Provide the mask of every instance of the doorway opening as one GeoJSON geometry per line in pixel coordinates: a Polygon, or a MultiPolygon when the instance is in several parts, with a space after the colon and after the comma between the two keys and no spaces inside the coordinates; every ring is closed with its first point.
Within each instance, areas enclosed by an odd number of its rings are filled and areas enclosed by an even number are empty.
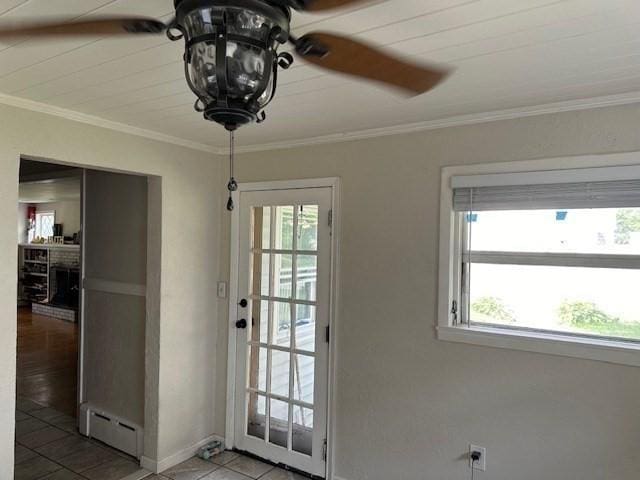
{"type": "Polygon", "coordinates": [[[18,255],[18,316],[16,410],[16,478],[39,478],[54,472],[64,478],[96,478],[106,472],[114,479],[140,472],[139,461],[143,454],[145,386],[145,343],[147,312],[147,259],[149,219],[148,177],[73,167],[40,160],[22,159],[20,166],[17,251],[18,255]]]}

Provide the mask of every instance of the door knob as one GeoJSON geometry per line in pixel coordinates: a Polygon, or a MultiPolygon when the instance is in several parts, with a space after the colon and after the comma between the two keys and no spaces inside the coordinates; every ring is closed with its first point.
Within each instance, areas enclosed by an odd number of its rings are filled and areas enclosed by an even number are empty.
{"type": "Polygon", "coordinates": [[[242,308],[246,308],[248,304],[247,300],[246,299],[242,299],[239,303],[239,304],[242,308]]]}
{"type": "Polygon", "coordinates": [[[236,320],[235,326],[240,329],[244,329],[247,327],[247,323],[246,319],[241,319],[237,321],[236,320]]]}

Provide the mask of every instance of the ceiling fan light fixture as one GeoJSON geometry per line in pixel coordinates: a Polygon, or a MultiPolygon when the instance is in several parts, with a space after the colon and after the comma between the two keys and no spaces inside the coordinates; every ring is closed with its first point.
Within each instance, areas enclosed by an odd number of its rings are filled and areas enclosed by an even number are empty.
{"type": "Polygon", "coordinates": [[[240,126],[264,118],[264,108],[274,96],[279,62],[278,47],[289,39],[290,10],[286,7],[273,5],[261,0],[175,0],[176,18],[169,26],[167,34],[171,40],[185,39],[185,75],[190,88],[197,97],[196,110],[203,112],[205,118],[221,124],[229,130],[234,130],[240,126]]]}

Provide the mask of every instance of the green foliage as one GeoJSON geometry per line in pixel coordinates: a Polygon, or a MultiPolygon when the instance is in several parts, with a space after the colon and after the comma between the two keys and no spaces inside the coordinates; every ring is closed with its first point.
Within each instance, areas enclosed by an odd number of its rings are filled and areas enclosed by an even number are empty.
{"type": "Polygon", "coordinates": [[[640,232],[640,209],[618,209],[616,218],[615,243],[623,245],[629,244],[630,238],[630,233],[635,232],[640,232]]]}
{"type": "Polygon", "coordinates": [[[472,303],[471,309],[474,313],[487,316],[495,320],[499,320],[505,322],[514,322],[516,321],[514,313],[508,308],[500,298],[492,297],[481,297],[472,303]]]}
{"type": "Polygon", "coordinates": [[[564,301],[559,308],[559,318],[564,323],[579,327],[602,325],[609,325],[619,323],[619,318],[608,315],[591,302],[575,301],[574,302],[564,301]]]}

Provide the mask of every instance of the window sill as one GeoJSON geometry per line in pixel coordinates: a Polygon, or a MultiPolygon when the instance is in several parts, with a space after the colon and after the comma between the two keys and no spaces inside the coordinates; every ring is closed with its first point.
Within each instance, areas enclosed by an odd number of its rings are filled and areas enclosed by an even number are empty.
{"type": "Polygon", "coordinates": [[[470,328],[464,327],[438,326],[437,331],[437,338],[444,341],[454,342],[498,348],[502,348],[600,361],[625,365],[640,366],[640,344],[636,344],[604,340],[579,338],[558,334],[539,333],[512,331],[496,328],[474,326],[470,328]]]}

